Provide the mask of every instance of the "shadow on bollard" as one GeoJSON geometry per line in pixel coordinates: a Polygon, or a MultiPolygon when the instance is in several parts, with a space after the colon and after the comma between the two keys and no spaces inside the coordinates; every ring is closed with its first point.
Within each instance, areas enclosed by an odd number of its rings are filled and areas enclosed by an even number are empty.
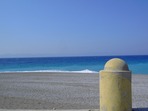
{"type": "Polygon", "coordinates": [[[148,111],[148,108],[133,108],[132,111],[148,111]]]}

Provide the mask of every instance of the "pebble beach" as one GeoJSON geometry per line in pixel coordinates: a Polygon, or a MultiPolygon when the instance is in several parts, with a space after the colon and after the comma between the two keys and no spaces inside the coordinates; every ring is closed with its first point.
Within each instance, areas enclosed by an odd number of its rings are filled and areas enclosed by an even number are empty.
{"type": "MultiPolygon", "coordinates": [[[[97,73],[69,73],[49,72],[32,72],[22,73],[18,72],[20,73],[0,73],[0,109],[54,109],[99,109],[99,74],[97,73]]],[[[148,75],[143,75],[133,74],[132,77],[132,107],[141,109],[148,110],[148,75]]]]}

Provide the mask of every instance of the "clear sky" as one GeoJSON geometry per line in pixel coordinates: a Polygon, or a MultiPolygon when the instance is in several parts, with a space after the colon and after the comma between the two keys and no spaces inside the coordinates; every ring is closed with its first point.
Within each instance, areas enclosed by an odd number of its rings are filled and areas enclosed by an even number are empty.
{"type": "Polygon", "coordinates": [[[107,0],[43,0],[0,0],[0,57],[29,57],[48,56],[46,57],[55,56],[91,56],[114,55],[148,55],[148,0],[107,0]]]}

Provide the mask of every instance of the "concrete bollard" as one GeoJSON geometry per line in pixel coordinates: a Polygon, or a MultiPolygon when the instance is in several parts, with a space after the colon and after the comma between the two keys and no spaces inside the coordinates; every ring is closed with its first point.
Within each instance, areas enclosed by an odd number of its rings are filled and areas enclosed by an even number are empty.
{"type": "Polygon", "coordinates": [[[101,70],[100,73],[100,111],[132,111],[132,105],[131,88],[131,71],[129,71],[128,66],[123,60],[116,58],[109,60],[105,65],[104,70],[101,70]]]}

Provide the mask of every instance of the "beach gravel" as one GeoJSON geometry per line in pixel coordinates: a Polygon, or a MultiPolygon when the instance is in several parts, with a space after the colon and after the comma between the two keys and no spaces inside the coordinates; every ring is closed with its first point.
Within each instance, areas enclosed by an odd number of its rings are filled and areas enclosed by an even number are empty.
{"type": "MultiPolygon", "coordinates": [[[[0,109],[98,109],[99,107],[99,74],[93,73],[42,73],[37,72],[33,73],[0,73],[0,109]]],[[[133,108],[143,108],[148,109],[148,75],[133,75],[132,80],[132,92],[133,108]]]]}

